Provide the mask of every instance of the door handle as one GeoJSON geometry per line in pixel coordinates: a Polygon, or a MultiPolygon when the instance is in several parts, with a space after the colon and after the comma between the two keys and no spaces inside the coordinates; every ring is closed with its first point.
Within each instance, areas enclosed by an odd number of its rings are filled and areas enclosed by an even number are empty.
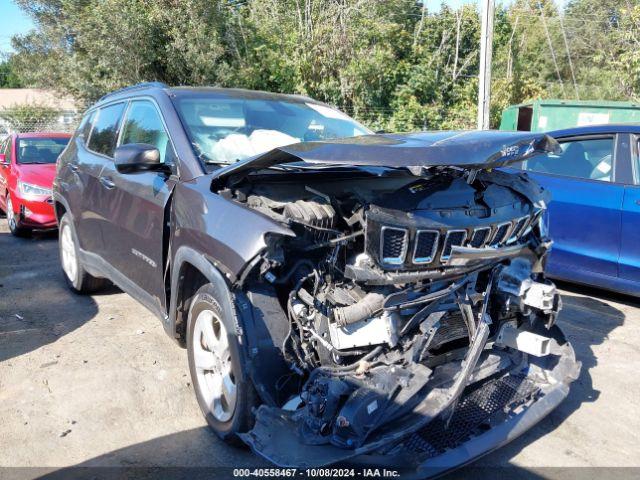
{"type": "Polygon", "coordinates": [[[636,200],[635,199],[635,204],[639,206],[640,206],[640,199],[636,200]]]}
{"type": "Polygon", "coordinates": [[[100,182],[104,187],[108,189],[112,189],[115,187],[115,183],[113,181],[106,177],[100,177],[100,182]]]}
{"type": "Polygon", "coordinates": [[[76,172],[78,172],[79,168],[76,164],[69,163],[68,165],[71,171],[76,172]]]}

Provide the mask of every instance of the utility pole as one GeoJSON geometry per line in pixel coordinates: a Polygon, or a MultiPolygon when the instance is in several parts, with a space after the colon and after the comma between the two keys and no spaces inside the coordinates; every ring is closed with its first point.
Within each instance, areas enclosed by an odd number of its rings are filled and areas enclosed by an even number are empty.
{"type": "Polygon", "coordinates": [[[477,123],[479,131],[489,129],[490,122],[490,102],[491,80],[492,47],[495,4],[495,0],[481,0],[482,8],[481,12],[482,22],[481,26],[480,55],[479,87],[478,96],[478,119],[477,123]]]}

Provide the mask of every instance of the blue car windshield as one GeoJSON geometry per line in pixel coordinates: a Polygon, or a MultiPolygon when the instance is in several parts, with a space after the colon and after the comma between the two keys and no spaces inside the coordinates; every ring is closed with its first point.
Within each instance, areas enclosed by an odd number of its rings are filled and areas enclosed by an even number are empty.
{"type": "Polygon", "coordinates": [[[202,95],[179,98],[174,100],[191,141],[199,157],[207,164],[226,165],[260,154],[268,152],[274,148],[301,142],[324,140],[365,135],[372,132],[343,113],[325,105],[308,102],[292,102],[277,100],[226,98],[202,95]]]}

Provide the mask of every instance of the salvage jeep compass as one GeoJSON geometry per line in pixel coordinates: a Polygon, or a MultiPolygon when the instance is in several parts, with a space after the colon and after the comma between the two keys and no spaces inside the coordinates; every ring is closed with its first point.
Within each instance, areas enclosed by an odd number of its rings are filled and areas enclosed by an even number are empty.
{"type": "Polygon", "coordinates": [[[89,109],[58,163],[54,191],[55,208],[60,227],[60,258],[67,282],[76,292],[92,292],[109,280],[137,299],[161,319],[168,334],[187,349],[196,398],[210,426],[221,438],[247,444],[258,454],[280,466],[309,467],[336,464],[397,465],[427,474],[460,465],[511,440],[549,413],[566,395],[580,368],[572,349],[555,322],[561,301],[553,284],[544,278],[544,259],[551,245],[545,229],[546,192],[525,174],[508,174],[498,168],[558,148],[557,142],[543,134],[527,132],[441,132],[375,135],[336,109],[305,97],[211,88],[170,88],[160,84],[142,84],[109,94],[89,109]]]}

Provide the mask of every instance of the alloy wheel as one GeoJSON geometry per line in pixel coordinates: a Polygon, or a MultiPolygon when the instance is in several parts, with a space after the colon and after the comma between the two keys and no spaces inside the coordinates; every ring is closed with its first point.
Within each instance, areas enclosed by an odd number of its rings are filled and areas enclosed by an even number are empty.
{"type": "Polygon", "coordinates": [[[61,258],[63,270],[69,281],[73,283],[75,281],[77,273],[77,262],[75,245],[74,245],[71,228],[65,224],[62,228],[60,236],[61,258]]]}
{"type": "Polygon", "coordinates": [[[227,422],[232,418],[236,406],[237,392],[237,386],[233,372],[228,338],[226,330],[219,316],[211,310],[203,310],[197,316],[192,339],[194,360],[198,383],[198,387],[201,395],[213,416],[220,422],[227,422]]]}
{"type": "Polygon", "coordinates": [[[12,204],[10,195],[8,195],[7,198],[6,207],[7,205],[6,217],[8,225],[11,231],[15,231],[17,228],[17,219],[16,219],[12,204]]]}

